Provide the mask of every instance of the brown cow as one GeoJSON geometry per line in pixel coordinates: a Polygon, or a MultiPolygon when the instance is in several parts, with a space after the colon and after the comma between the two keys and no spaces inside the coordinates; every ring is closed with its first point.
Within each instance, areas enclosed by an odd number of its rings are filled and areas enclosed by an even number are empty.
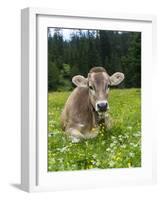
{"type": "Polygon", "coordinates": [[[119,72],[114,73],[112,76],[109,76],[106,71],[103,67],[93,67],[88,74],[88,79],[80,75],[74,76],[71,81],[77,86],[73,91],[69,97],[66,103],[63,111],[61,117],[61,122],[63,130],[70,136],[73,142],[78,142],[82,139],[86,139],[96,137],[98,133],[99,126],[98,126],[100,122],[105,124],[105,126],[108,126],[108,116],[107,112],[109,108],[108,100],[109,86],[117,85],[122,82],[124,78],[124,74],[119,72]]]}

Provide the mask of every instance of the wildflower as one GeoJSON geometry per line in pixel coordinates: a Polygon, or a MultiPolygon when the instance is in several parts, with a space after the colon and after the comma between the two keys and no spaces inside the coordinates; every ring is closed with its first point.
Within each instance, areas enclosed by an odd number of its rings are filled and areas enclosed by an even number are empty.
{"type": "Polygon", "coordinates": [[[121,158],[120,157],[116,157],[116,161],[121,160],[121,158]]]}
{"type": "Polygon", "coordinates": [[[129,169],[131,167],[131,163],[129,161],[128,165],[129,169]]]}
{"type": "Polygon", "coordinates": [[[134,157],[135,155],[135,153],[130,152],[129,155],[130,157],[134,157]]]}
{"type": "Polygon", "coordinates": [[[106,151],[108,152],[112,149],[109,148],[107,148],[106,151]]]}
{"type": "Polygon", "coordinates": [[[120,146],[123,148],[126,148],[126,145],[124,144],[120,146]]]}
{"type": "Polygon", "coordinates": [[[111,148],[115,146],[114,142],[113,144],[112,142],[110,145],[111,148]]]}
{"type": "Polygon", "coordinates": [[[136,132],[138,133],[134,133],[133,136],[136,137],[140,137],[140,132],[136,132]]]}
{"type": "Polygon", "coordinates": [[[129,138],[129,134],[127,132],[124,137],[124,138],[128,139],[126,138],[129,138]]]}
{"type": "Polygon", "coordinates": [[[129,126],[126,128],[131,130],[132,128],[133,127],[129,126]]]}
{"type": "Polygon", "coordinates": [[[68,147],[62,147],[64,148],[60,148],[60,152],[64,152],[68,150],[68,147]]]}
{"type": "Polygon", "coordinates": [[[133,147],[137,147],[138,146],[138,142],[137,144],[133,143],[131,143],[129,144],[133,147]]]}
{"type": "Polygon", "coordinates": [[[63,162],[63,158],[58,158],[59,163],[60,162],[63,162]]]}
{"type": "Polygon", "coordinates": [[[100,164],[100,161],[98,160],[96,163],[97,168],[100,164]]]}
{"type": "Polygon", "coordinates": [[[95,158],[98,156],[95,154],[93,154],[92,157],[95,158]]]}
{"type": "Polygon", "coordinates": [[[110,167],[113,167],[115,163],[114,161],[110,161],[109,164],[110,167]]]}

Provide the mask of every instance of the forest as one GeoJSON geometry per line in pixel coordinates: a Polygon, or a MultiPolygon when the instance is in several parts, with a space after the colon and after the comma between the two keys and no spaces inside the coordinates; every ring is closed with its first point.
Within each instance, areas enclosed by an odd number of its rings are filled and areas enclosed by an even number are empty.
{"type": "Polygon", "coordinates": [[[102,30],[87,30],[71,29],[70,37],[66,38],[63,32],[64,29],[58,28],[48,28],[48,91],[70,91],[73,87],[71,80],[74,75],[80,74],[86,77],[90,69],[94,66],[103,66],[107,71],[109,75],[110,75],[117,71],[125,73],[125,79],[122,84],[120,84],[119,88],[141,88],[141,32],[112,31],[102,30]]]}

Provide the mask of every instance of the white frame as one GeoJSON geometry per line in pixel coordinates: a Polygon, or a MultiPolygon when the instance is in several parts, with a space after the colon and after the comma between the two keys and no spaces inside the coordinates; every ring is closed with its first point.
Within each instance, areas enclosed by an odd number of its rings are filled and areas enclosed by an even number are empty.
{"type": "MultiPolygon", "coordinates": [[[[146,152],[154,154],[151,159],[147,159],[147,164],[151,164],[149,168],[146,166],[145,170],[131,169],[130,171],[122,169],[117,170],[115,169],[112,170],[117,176],[110,177],[111,170],[104,170],[103,174],[98,171],[64,172],[57,172],[49,179],[47,173],[45,174],[40,164],[43,160],[40,159],[39,154],[43,155],[42,150],[46,153],[45,149],[42,145],[43,138],[38,133],[39,126],[38,119],[41,120],[42,115],[45,111],[40,109],[40,104],[47,103],[40,95],[39,87],[44,88],[41,96],[46,94],[46,86],[41,85],[40,79],[44,82],[47,80],[43,77],[47,69],[40,64],[38,64],[39,59],[38,57],[39,53],[44,55],[44,53],[47,49],[41,52],[42,47],[46,47],[44,43],[40,43],[40,49],[37,49],[37,44],[39,44],[39,39],[37,35],[38,30],[43,33],[42,26],[46,27],[51,23],[50,20],[38,20],[38,16],[45,16],[46,19],[52,17],[52,19],[57,18],[58,24],[62,23],[60,19],[83,20],[83,19],[97,21],[101,21],[106,24],[106,20],[126,22],[135,24],[139,23],[146,23],[151,24],[150,29],[145,27],[145,33],[151,31],[142,45],[150,38],[149,45],[152,49],[147,51],[148,59],[154,68],[154,60],[156,44],[156,20],[154,16],[148,15],[144,16],[138,15],[113,14],[101,13],[95,13],[72,11],[66,11],[37,8],[27,8],[22,10],[21,25],[21,42],[22,48],[21,63],[22,67],[21,74],[21,81],[22,85],[21,90],[21,120],[22,118],[21,127],[21,131],[22,135],[21,140],[21,188],[27,191],[49,191],[61,189],[66,189],[94,187],[123,184],[131,184],[154,183],[156,180],[156,165],[154,145],[155,136],[148,136],[145,146],[150,145],[150,150],[146,152]],[[110,181],[105,181],[101,184],[104,177],[108,177],[110,181]],[[64,180],[71,179],[71,183],[64,180]],[[38,103],[39,98],[43,99],[38,103]],[[86,179],[86,184],[82,181],[86,179]],[[40,70],[37,70],[39,66],[40,70]],[[87,181],[87,180],[91,179],[91,181],[87,181]],[[44,183],[48,181],[48,184],[44,183]]],[[[147,74],[143,83],[143,85],[147,85],[150,73],[143,71],[147,74]]],[[[134,27],[137,31],[142,30],[142,24],[141,24],[140,28],[134,27]]],[[[45,66],[46,59],[42,59],[41,61],[45,66]]],[[[146,123],[150,122],[151,118],[147,118],[146,123]]],[[[147,90],[145,86],[145,96],[147,96],[147,90]]],[[[146,127],[145,130],[150,130],[151,127],[146,127]]],[[[40,128],[47,130],[45,126],[40,128]]],[[[145,61],[143,64],[150,65],[145,61]]],[[[145,111],[145,117],[148,113],[145,111]]],[[[72,28],[71,24],[68,28],[72,28]]],[[[151,98],[150,101],[144,104],[150,103],[151,98]]],[[[145,105],[144,108],[148,108],[145,105]]],[[[80,26],[81,28],[81,21],[80,26]]]]}

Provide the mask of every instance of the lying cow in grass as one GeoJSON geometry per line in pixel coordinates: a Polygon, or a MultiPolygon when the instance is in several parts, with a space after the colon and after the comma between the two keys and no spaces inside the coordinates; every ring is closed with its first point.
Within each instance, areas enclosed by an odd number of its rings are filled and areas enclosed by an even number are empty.
{"type": "Polygon", "coordinates": [[[103,67],[95,67],[90,70],[87,78],[80,75],[74,76],[71,81],[77,86],[71,94],[68,99],[63,110],[61,118],[62,127],[65,132],[69,134],[73,142],[78,142],[82,139],[86,139],[96,137],[98,133],[99,125],[100,123],[104,123],[105,126],[108,126],[108,116],[107,112],[109,108],[108,100],[109,86],[113,86],[117,85],[122,82],[124,78],[124,74],[119,72],[114,73],[112,76],[109,76],[106,71],[103,67]]]}

